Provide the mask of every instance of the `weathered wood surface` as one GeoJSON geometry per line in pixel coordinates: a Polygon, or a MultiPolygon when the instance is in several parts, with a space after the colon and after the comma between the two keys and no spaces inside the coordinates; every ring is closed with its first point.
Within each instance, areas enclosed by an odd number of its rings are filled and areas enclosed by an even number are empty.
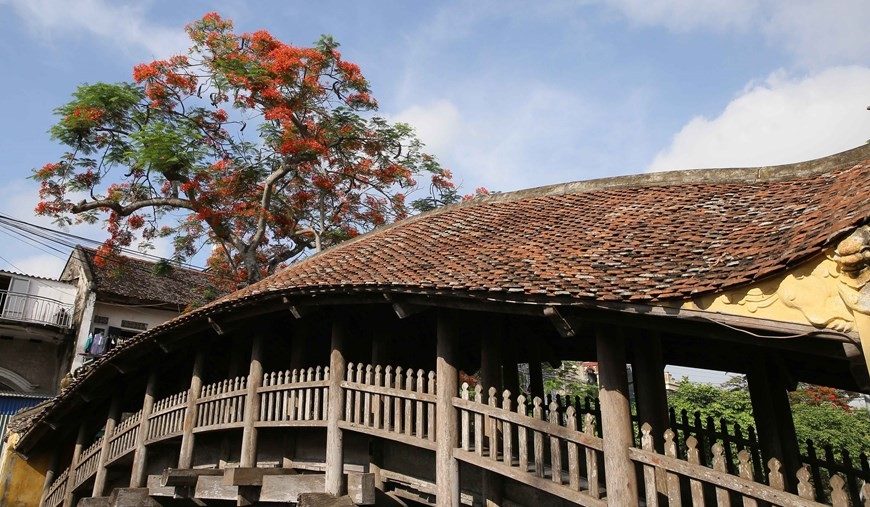
{"type": "Polygon", "coordinates": [[[63,504],[63,502],[66,491],[69,470],[67,469],[57,476],[55,480],[49,488],[44,501],[44,505],[48,507],[57,507],[63,504]]]}
{"type": "Polygon", "coordinates": [[[448,507],[460,507],[459,465],[454,454],[458,442],[458,424],[457,412],[452,405],[452,401],[458,391],[458,341],[460,337],[458,317],[442,310],[438,313],[436,331],[437,340],[436,347],[436,380],[437,384],[436,397],[436,495],[439,506],[448,507]]]}
{"type": "Polygon", "coordinates": [[[262,486],[264,477],[268,476],[289,475],[296,475],[297,471],[286,468],[248,468],[239,467],[237,468],[230,468],[224,469],[223,480],[224,485],[231,486],[262,486]]]}
{"type": "Polygon", "coordinates": [[[178,436],[182,434],[188,395],[187,390],[163,399],[156,402],[152,411],[149,416],[148,433],[146,437],[146,443],[151,443],[173,437],[178,436]]]}
{"type": "Polygon", "coordinates": [[[373,473],[351,473],[347,475],[348,497],[357,505],[371,505],[375,504],[375,497],[376,493],[375,486],[375,477],[373,473]]]}
{"type": "Polygon", "coordinates": [[[167,468],[162,473],[159,484],[162,487],[191,486],[195,486],[199,478],[203,476],[224,476],[224,470],[218,469],[181,469],[167,468]]]}
{"type": "MultiPolygon", "coordinates": [[[[676,455],[677,444],[670,430],[666,431],[664,443],[665,455],[655,452],[650,425],[644,424],[642,428],[643,449],[633,448],[629,450],[632,461],[643,465],[646,488],[647,505],[662,505],[655,499],[655,470],[663,470],[667,476],[668,507],[682,506],[680,480],[689,480],[692,506],[707,505],[711,499],[704,498],[704,485],[712,485],[717,507],[729,507],[731,503],[731,492],[740,496],[743,507],[755,506],[761,501],[783,507],[808,507],[825,505],[814,501],[814,493],[809,481],[810,474],[806,466],[796,474],[799,495],[784,491],[785,483],[782,479],[781,464],[773,458],[769,463],[770,474],[768,478],[770,485],[756,483],[749,453],[743,449],[738,455],[739,475],[729,474],[724,462],[726,458],[722,445],[715,443],[711,450],[713,469],[698,464],[698,441],[691,437],[687,440],[687,461],[681,460],[676,455]]],[[[848,507],[849,503],[843,480],[836,476],[832,480],[832,504],[836,507],[848,507]]]]}
{"type": "Polygon", "coordinates": [[[325,491],[325,474],[300,474],[298,475],[267,475],[263,477],[263,482],[259,496],[260,500],[264,502],[298,502],[300,495],[307,493],[321,493],[325,491]]]}
{"type": "Polygon", "coordinates": [[[135,449],[135,445],[138,435],[142,413],[140,409],[140,411],[124,419],[116,426],[115,431],[111,434],[109,444],[109,453],[107,463],[110,464],[116,460],[128,454],[135,449]]]}
{"type": "Polygon", "coordinates": [[[255,425],[260,426],[298,426],[311,425],[310,422],[321,421],[325,425],[327,415],[329,376],[329,368],[315,367],[317,368],[297,369],[266,373],[263,377],[261,386],[257,390],[260,401],[260,410],[255,425]]]}

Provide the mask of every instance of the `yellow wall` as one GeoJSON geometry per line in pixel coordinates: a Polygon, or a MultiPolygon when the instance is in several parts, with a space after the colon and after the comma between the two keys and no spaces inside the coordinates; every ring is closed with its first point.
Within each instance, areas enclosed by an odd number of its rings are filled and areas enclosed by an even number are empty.
{"type": "Polygon", "coordinates": [[[29,461],[25,460],[19,455],[12,451],[12,447],[18,442],[19,434],[10,432],[0,454],[0,507],[29,507],[38,506],[49,461],[49,456],[32,457],[29,461]]]}

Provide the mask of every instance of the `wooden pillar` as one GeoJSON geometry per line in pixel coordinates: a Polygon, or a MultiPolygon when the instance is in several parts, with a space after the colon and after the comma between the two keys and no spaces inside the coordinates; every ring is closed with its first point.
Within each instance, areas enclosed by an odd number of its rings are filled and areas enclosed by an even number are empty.
{"type": "Polygon", "coordinates": [[[325,492],[337,496],[343,495],[343,464],[344,460],[343,437],[339,424],[344,406],[344,391],[340,385],[346,374],[346,363],[345,350],[349,340],[349,327],[344,317],[334,313],[332,324],[328,401],[325,492]]]}
{"type": "Polygon", "coordinates": [[[257,390],[261,385],[263,377],[262,357],[263,353],[263,338],[258,333],[253,339],[247,386],[247,392],[245,406],[242,439],[240,457],[240,468],[256,467],[257,441],[257,431],[254,424],[259,413],[260,401],[257,390]]]}
{"type": "Polygon", "coordinates": [[[761,453],[765,462],[771,458],[776,458],[783,464],[783,473],[787,490],[795,490],[795,475],[801,465],[800,456],[785,383],[782,379],[782,374],[776,362],[765,353],[753,354],[752,362],[747,378],[761,453]]]}
{"type": "Polygon", "coordinates": [[[52,453],[51,457],[44,481],[42,492],[40,499],[39,507],[43,507],[44,506],[47,494],[56,477],[59,459],[57,448],[52,453]]]}
{"type": "Polygon", "coordinates": [[[664,433],[669,427],[669,421],[666,388],[664,378],[664,366],[660,336],[651,332],[632,340],[633,350],[633,357],[632,368],[638,415],[641,424],[646,423],[651,424],[656,450],[660,453],[664,452],[664,433]]]}
{"type": "Polygon", "coordinates": [[[197,401],[202,391],[205,356],[202,349],[197,349],[195,356],[182,430],[183,431],[179,455],[178,468],[183,469],[191,468],[193,459],[194,439],[194,435],[193,431],[197,417],[197,401]]]}
{"type": "Polygon", "coordinates": [[[458,422],[457,413],[452,404],[453,399],[458,393],[457,345],[458,341],[458,324],[454,315],[440,309],[437,317],[436,402],[436,494],[437,504],[442,507],[460,507],[459,492],[460,488],[458,462],[453,456],[453,451],[458,443],[458,422]]]}
{"type": "Polygon", "coordinates": [[[72,507],[74,500],[74,489],[76,470],[78,464],[83,450],[86,444],[86,440],[88,433],[87,423],[83,422],[79,427],[72,458],[69,468],[67,479],[65,495],[64,496],[63,507],[72,507]]]}
{"type": "Polygon", "coordinates": [[[112,398],[105,425],[98,466],[96,472],[95,479],[92,491],[92,497],[98,497],[103,496],[106,482],[108,454],[110,438],[120,418],[121,395],[115,394],[112,398]]]}
{"type": "Polygon", "coordinates": [[[145,441],[149,428],[149,418],[152,412],[157,390],[157,384],[158,376],[156,368],[152,368],[147,381],[146,390],[143,402],[139,427],[137,435],[136,446],[133,462],[130,483],[130,488],[140,488],[145,486],[146,482],[146,470],[147,452],[145,441]]]}
{"type": "Polygon", "coordinates": [[[600,402],[603,438],[603,450],[608,504],[624,507],[638,507],[638,490],[635,469],[629,455],[629,450],[633,442],[626,367],[626,348],[625,339],[620,330],[613,328],[597,328],[596,333],[596,342],[599,367],[600,391],[599,398],[600,402]]]}
{"type": "MultiPolygon", "coordinates": [[[[482,403],[488,403],[488,390],[492,387],[496,388],[498,404],[501,405],[502,379],[502,367],[503,337],[498,326],[499,322],[494,318],[488,320],[488,327],[481,341],[480,355],[481,359],[480,377],[484,390],[482,403]]],[[[500,474],[486,470],[482,470],[482,488],[484,503],[484,507],[499,507],[502,502],[502,483],[500,474]]],[[[484,428],[485,434],[489,437],[491,432],[490,418],[486,416],[484,428]]]]}

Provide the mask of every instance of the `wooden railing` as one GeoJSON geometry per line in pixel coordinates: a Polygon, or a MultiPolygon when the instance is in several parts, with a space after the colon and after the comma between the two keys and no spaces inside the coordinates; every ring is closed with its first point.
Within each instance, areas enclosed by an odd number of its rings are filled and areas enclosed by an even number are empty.
{"type": "Polygon", "coordinates": [[[107,463],[110,463],[124,456],[135,449],[136,442],[140,425],[141,415],[141,410],[123,420],[118,424],[110,437],[107,463]]]}
{"type": "Polygon", "coordinates": [[[150,443],[180,435],[182,432],[188,395],[187,390],[168,397],[155,403],[152,412],[149,416],[148,434],[146,436],[146,442],[150,443]]]}
{"type": "Polygon", "coordinates": [[[77,487],[91,477],[96,471],[99,461],[100,452],[102,448],[102,438],[99,438],[87,448],[83,451],[75,468],[74,483],[73,488],[77,487]]]}
{"type": "Polygon", "coordinates": [[[435,373],[430,371],[385,367],[350,363],[347,368],[346,380],[340,384],[345,391],[345,411],[341,427],[431,449],[435,449],[435,373]]]}
{"type": "Polygon", "coordinates": [[[197,419],[193,431],[198,432],[218,426],[224,428],[241,427],[243,423],[245,402],[247,395],[247,378],[242,376],[232,379],[216,382],[202,387],[201,396],[197,401],[197,419]]]}
{"type": "Polygon", "coordinates": [[[472,390],[464,383],[461,388],[461,398],[453,400],[453,404],[460,412],[460,448],[454,451],[458,459],[495,472],[549,493],[586,506],[603,506],[607,503],[600,499],[601,493],[598,464],[603,444],[601,438],[594,436],[594,417],[588,413],[583,428],[579,427],[575,409],[569,406],[562,415],[555,401],[549,406],[548,419],[544,419],[544,407],[540,398],[535,397],[529,407],[524,396],[517,397],[515,409],[508,390],[499,395],[493,387],[488,390],[488,402],[483,402],[483,388],[479,385],[472,390]]]}
{"type": "MultiPolygon", "coordinates": [[[[767,485],[756,482],[749,452],[742,450],[738,453],[738,475],[729,473],[726,462],[727,457],[721,444],[716,443],[709,449],[712,460],[712,470],[702,465],[697,438],[689,437],[686,441],[686,460],[677,457],[678,443],[675,439],[673,431],[667,430],[664,436],[664,456],[656,452],[650,426],[645,423],[642,428],[643,449],[631,448],[630,455],[632,460],[642,465],[647,506],[675,507],[690,504],[694,506],[713,505],[723,507],[741,504],[745,507],[756,507],[761,502],[784,507],[809,507],[826,505],[818,502],[812,483],[809,467],[805,466],[791,480],[796,480],[796,495],[785,491],[786,480],[781,469],[781,463],[775,459],[769,459],[767,485]],[[657,474],[664,477],[665,488],[657,487],[657,474]],[[687,491],[689,498],[682,499],[687,491]]],[[[836,507],[848,507],[850,503],[843,479],[836,475],[831,478],[830,504],[836,507]]],[[[864,494],[870,496],[870,484],[864,484],[864,494]]]]}
{"type": "Polygon", "coordinates": [[[68,469],[59,474],[58,476],[48,489],[44,504],[47,507],[56,507],[63,504],[67,486],[67,482],[69,471],[68,469]]]}
{"type": "Polygon", "coordinates": [[[266,373],[261,386],[257,391],[260,401],[260,411],[256,426],[322,426],[326,424],[328,392],[329,368],[313,368],[266,373]]]}
{"type": "MultiPolygon", "coordinates": [[[[854,506],[861,505],[861,484],[870,484],[870,462],[866,453],[861,453],[857,458],[858,463],[853,463],[853,458],[846,449],[841,449],[839,462],[835,457],[834,448],[830,445],[822,446],[823,457],[819,457],[814,442],[808,438],[806,455],[801,456],[802,461],[810,467],[811,475],[817,498],[826,498],[827,492],[830,488],[830,479],[838,474],[845,479],[846,487],[854,506]]],[[[865,502],[870,503],[870,493],[865,497],[865,502]]]]}

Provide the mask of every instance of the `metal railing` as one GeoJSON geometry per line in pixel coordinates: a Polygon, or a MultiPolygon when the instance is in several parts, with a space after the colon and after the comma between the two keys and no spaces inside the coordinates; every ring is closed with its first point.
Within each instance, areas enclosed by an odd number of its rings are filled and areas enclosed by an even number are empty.
{"type": "Polygon", "coordinates": [[[72,328],[72,321],[73,305],[41,296],[23,293],[11,292],[7,290],[0,290],[0,319],[49,325],[67,329],[72,328]]]}

